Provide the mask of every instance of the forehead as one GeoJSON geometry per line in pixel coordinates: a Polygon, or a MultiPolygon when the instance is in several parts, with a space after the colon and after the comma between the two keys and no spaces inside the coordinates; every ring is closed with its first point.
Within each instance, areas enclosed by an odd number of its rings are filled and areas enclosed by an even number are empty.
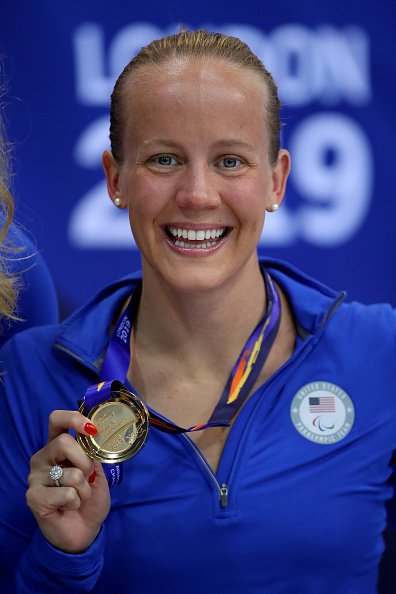
{"type": "Polygon", "coordinates": [[[222,59],[202,57],[204,58],[172,58],[161,64],[140,66],[128,76],[124,89],[124,106],[129,107],[137,106],[141,103],[152,102],[156,100],[162,101],[168,97],[176,101],[178,97],[184,96],[182,100],[184,103],[186,94],[202,100],[206,100],[209,104],[226,99],[230,94],[251,104],[257,103],[265,109],[267,98],[267,90],[265,81],[259,72],[236,65],[222,59]]]}

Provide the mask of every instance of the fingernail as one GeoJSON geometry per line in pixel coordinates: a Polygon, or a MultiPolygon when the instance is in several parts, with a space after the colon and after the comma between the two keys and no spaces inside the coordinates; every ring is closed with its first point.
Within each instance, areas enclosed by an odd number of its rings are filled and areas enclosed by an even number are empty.
{"type": "Polygon", "coordinates": [[[92,436],[96,435],[98,433],[98,429],[91,423],[87,422],[84,426],[84,428],[85,432],[92,436]]]}
{"type": "Polygon", "coordinates": [[[89,484],[93,484],[95,480],[96,476],[96,470],[94,470],[90,476],[89,475],[88,480],[89,484]]]}

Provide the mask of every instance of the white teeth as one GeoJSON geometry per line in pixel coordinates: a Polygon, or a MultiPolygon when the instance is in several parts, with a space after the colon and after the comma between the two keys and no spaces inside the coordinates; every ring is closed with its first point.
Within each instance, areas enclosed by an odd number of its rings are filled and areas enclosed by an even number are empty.
{"type": "Polygon", "coordinates": [[[202,230],[197,231],[193,230],[188,230],[187,235],[188,240],[192,241],[196,240],[201,241],[205,239],[205,231],[200,231],[202,230]]]}
{"type": "MultiPolygon", "coordinates": [[[[196,231],[196,230],[169,226],[168,229],[170,234],[174,237],[186,239],[190,242],[196,241],[201,242],[205,240],[212,239],[218,239],[225,233],[225,228],[216,228],[196,231]]],[[[202,248],[209,247],[217,242],[207,242],[204,244],[194,244],[186,243],[182,241],[175,241],[176,245],[180,245],[182,247],[200,247],[202,248]]]]}
{"type": "Polygon", "coordinates": [[[175,243],[176,246],[190,248],[194,249],[197,248],[204,249],[216,245],[216,242],[211,242],[201,243],[195,244],[197,243],[186,243],[182,241],[176,240],[175,243]]]}

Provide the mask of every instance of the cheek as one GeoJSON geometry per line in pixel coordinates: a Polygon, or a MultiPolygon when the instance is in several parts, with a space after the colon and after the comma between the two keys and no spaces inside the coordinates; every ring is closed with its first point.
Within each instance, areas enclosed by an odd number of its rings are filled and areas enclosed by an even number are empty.
{"type": "Polygon", "coordinates": [[[241,186],[240,191],[233,192],[229,202],[239,220],[249,224],[255,228],[259,227],[265,214],[266,202],[266,198],[264,188],[259,184],[250,184],[248,183],[241,186]]]}
{"type": "Polygon", "coordinates": [[[139,180],[130,180],[127,187],[127,195],[128,207],[130,215],[130,218],[135,217],[143,218],[149,215],[150,211],[153,207],[154,199],[155,194],[146,185],[139,182],[139,180]]]}
{"type": "Polygon", "coordinates": [[[169,192],[167,192],[161,179],[152,180],[142,175],[133,175],[127,180],[126,187],[129,211],[139,218],[154,219],[161,211],[166,203],[169,192]]]}
{"type": "Polygon", "coordinates": [[[244,191],[239,194],[234,202],[234,211],[239,221],[242,230],[246,231],[251,241],[257,242],[261,234],[264,222],[266,209],[267,199],[265,187],[260,183],[245,184],[244,191]]]}

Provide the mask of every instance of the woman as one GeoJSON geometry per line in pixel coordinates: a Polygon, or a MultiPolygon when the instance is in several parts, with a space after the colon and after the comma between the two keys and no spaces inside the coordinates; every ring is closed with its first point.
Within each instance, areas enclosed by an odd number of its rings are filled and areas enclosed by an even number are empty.
{"type": "Polygon", "coordinates": [[[0,285],[0,346],[14,334],[34,325],[56,323],[59,319],[57,295],[51,275],[43,258],[37,251],[37,247],[26,232],[13,221],[14,207],[14,201],[9,189],[10,179],[9,161],[8,157],[9,149],[4,138],[2,122],[2,114],[0,110],[0,285]]]}
{"type": "Polygon", "coordinates": [[[142,271],[106,288],[62,325],[28,331],[10,341],[2,353],[4,375],[0,455],[6,474],[0,485],[1,569],[9,592],[182,592],[273,593],[374,592],[386,518],[385,502],[391,498],[391,458],[396,445],[396,408],[393,397],[396,317],[390,307],[343,304],[344,297],[282,262],[258,260],[256,250],[266,212],[280,207],[291,163],[287,151],[279,148],[279,103],[273,79],[249,49],[236,38],[199,31],[181,33],[151,43],[126,67],[113,90],[111,112],[111,149],[102,156],[109,194],[116,207],[129,209],[131,228],[142,255],[142,271]],[[123,390],[117,379],[145,402],[134,406],[135,423],[116,416],[123,390]],[[127,430],[122,440],[123,422],[132,433],[137,455],[121,465],[108,465],[109,457],[128,450],[127,430]],[[27,502],[34,515],[26,511],[24,486],[31,457],[27,502]],[[145,432],[145,406],[149,408],[150,426],[147,439],[145,432]]]}
{"type": "MultiPolygon", "coordinates": [[[[0,246],[4,247],[5,238],[11,224],[14,210],[14,202],[8,188],[7,182],[9,175],[5,144],[3,134],[1,114],[0,115],[0,205],[1,219],[3,222],[0,233],[0,246]]],[[[7,273],[3,263],[0,272],[0,315],[9,320],[13,318],[13,314],[16,298],[15,279],[7,273]]]]}

